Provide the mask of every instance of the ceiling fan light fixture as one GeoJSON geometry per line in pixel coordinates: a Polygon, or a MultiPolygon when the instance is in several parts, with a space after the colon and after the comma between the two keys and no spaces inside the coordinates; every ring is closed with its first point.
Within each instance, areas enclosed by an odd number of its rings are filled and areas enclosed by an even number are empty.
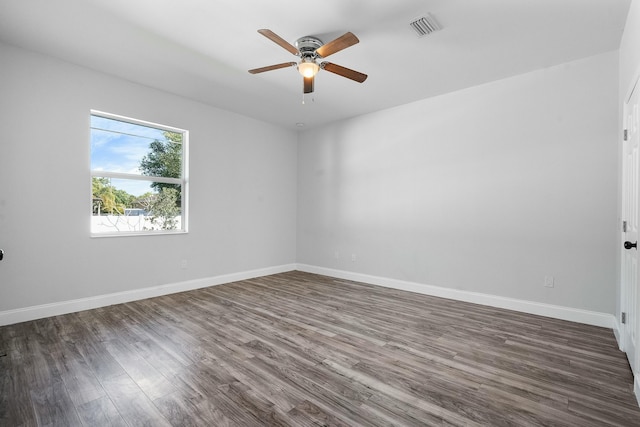
{"type": "Polygon", "coordinates": [[[300,74],[304,77],[308,78],[313,77],[317,74],[320,68],[318,64],[312,59],[303,59],[298,66],[298,70],[300,74]]]}

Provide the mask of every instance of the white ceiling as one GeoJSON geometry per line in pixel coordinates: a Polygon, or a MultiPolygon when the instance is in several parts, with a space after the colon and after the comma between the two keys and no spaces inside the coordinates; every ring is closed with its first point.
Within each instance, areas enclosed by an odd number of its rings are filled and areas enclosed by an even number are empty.
{"type": "Polygon", "coordinates": [[[318,3],[282,0],[0,0],[0,41],[48,54],[72,62],[292,129],[300,122],[308,129],[339,120],[586,57],[618,48],[631,0],[325,0],[318,3]],[[255,75],[248,74],[248,69],[296,60],[293,55],[256,32],[260,28],[269,28],[292,44],[301,36],[314,35],[326,43],[348,31],[355,33],[361,42],[330,57],[329,61],[369,74],[363,85],[322,70],[316,78],[315,93],[302,103],[302,78],[293,67],[255,75]],[[443,28],[439,31],[419,39],[408,24],[413,19],[430,12],[443,28]]]}

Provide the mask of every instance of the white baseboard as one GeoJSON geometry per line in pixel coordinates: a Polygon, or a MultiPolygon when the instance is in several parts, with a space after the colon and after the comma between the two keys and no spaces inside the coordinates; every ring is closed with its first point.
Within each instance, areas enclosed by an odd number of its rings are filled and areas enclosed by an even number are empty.
{"type": "Polygon", "coordinates": [[[90,297],[11,310],[0,312],[0,326],[7,325],[59,315],[144,299],[154,297],[212,286],[243,280],[295,270],[296,264],[290,264],[228,274],[145,288],[90,297]]]}
{"type": "Polygon", "coordinates": [[[634,377],[634,393],[639,406],[640,406],[640,375],[634,377]]]}
{"type": "Polygon", "coordinates": [[[434,296],[512,310],[526,313],[613,329],[616,320],[614,315],[610,314],[535,302],[480,293],[423,284],[352,272],[302,264],[297,264],[297,270],[376,285],[434,296]]]}
{"type": "Polygon", "coordinates": [[[0,312],[0,326],[112,305],[185,291],[290,271],[297,270],[403,290],[429,295],[501,308],[597,326],[612,328],[619,342],[619,328],[617,328],[615,316],[608,314],[491,295],[417,283],[303,264],[288,264],[283,265],[163,285],[73,300],[28,307],[0,312]]]}

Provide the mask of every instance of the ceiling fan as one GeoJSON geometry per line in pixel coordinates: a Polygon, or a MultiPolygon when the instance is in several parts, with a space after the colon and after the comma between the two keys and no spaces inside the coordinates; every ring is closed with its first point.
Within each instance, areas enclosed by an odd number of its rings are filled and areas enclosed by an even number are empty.
{"type": "Polygon", "coordinates": [[[314,92],[314,78],[320,69],[323,69],[330,72],[355,81],[361,83],[367,79],[367,75],[351,69],[329,62],[323,61],[318,64],[318,61],[355,44],[359,43],[359,39],[352,33],[348,32],[332,41],[326,44],[316,37],[310,36],[305,36],[300,38],[296,41],[294,46],[270,30],[266,29],[261,29],[257,31],[264,36],[293,54],[300,57],[299,63],[295,62],[289,62],[253,69],[249,70],[249,73],[255,74],[287,67],[296,67],[303,77],[303,91],[305,94],[314,92]]]}

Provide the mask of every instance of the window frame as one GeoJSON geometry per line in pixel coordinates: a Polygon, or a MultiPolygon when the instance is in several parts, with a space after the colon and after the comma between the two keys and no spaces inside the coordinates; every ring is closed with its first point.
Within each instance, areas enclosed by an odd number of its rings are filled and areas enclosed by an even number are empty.
{"type": "Polygon", "coordinates": [[[165,235],[188,234],[188,164],[189,130],[133,118],[97,110],[91,109],[89,116],[89,155],[90,183],[89,212],[93,212],[93,195],[92,186],[93,178],[121,179],[172,184],[177,184],[181,186],[181,228],[176,230],[146,230],[103,232],[94,232],[90,222],[90,237],[113,237],[136,236],[165,235]],[[116,172],[92,169],[91,160],[92,154],[91,119],[94,116],[170,132],[182,134],[181,178],[175,178],[116,172]]]}

